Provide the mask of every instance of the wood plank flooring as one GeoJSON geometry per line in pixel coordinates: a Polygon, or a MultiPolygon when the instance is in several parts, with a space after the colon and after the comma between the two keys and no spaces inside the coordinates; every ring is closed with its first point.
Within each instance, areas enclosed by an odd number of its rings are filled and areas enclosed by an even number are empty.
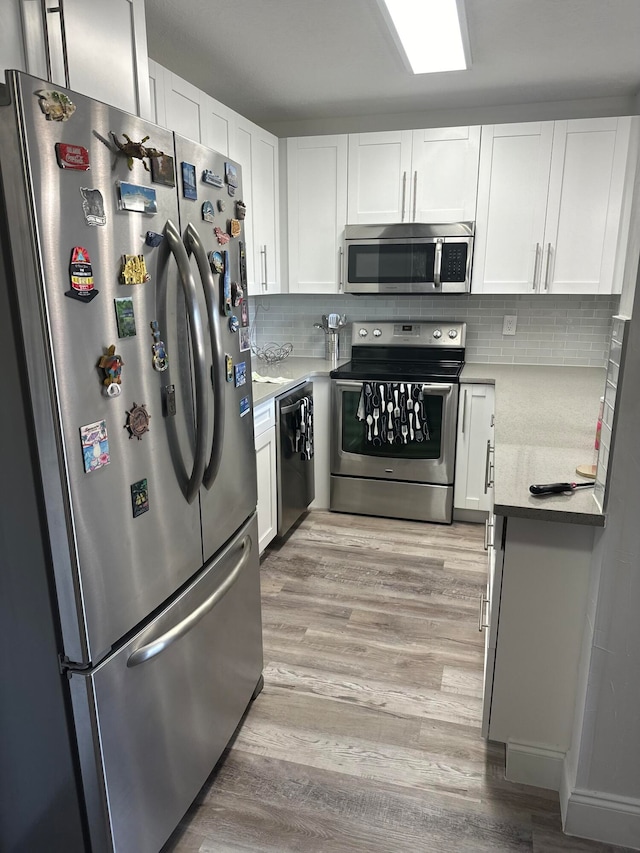
{"type": "Polygon", "coordinates": [[[265,686],[205,787],[164,849],[164,853],[400,853],[496,853],[500,851],[588,853],[623,850],[562,835],[557,793],[504,781],[504,748],[480,738],[484,636],[477,631],[479,598],[487,579],[482,525],[458,524],[444,526],[312,511],[282,545],[269,547],[262,561],[265,686]]]}

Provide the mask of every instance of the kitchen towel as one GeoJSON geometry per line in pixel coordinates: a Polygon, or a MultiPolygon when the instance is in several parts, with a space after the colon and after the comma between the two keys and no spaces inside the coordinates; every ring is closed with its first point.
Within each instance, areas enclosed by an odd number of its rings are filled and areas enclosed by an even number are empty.
{"type": "Polygon", "coordinates": [[[424,400],[421,385],[412,383],[372,382],[363,384],[356,413],[357,420],[365,423],[365,444],[375,446],[419,443],[431,439],[424,407],[424,400]]]}
{"type": "Polygon", "coordinates": [[[295,415],[295,448],[296,452],[300,453],[302,460],[309,460],[313,458],[314,452],[313,397],[305,396],[300,399],[300,407],[295,415]]]}

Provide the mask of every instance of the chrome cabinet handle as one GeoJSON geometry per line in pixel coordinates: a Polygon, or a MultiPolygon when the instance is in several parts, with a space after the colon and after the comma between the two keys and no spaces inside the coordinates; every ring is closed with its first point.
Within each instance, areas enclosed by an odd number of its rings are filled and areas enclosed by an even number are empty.
{"type": "Polygon", "coordinates": [[[60,42],[64,79],[64,86],[70,89],[70,82],[68,58],[66,32],[63,2],[60,0],[57,5],[48,6],[44,0],[41,4],[45,54],[45,60],[49,82],[59,82],[54,77],[51,48],[51,35],[49,27],[49,16],[55,14],[59,14],[60,42]]]}
{"type": "Polygon", "coordinates": [[[413,214],[412,221],[415,222],[416,220],[416,205],[417,183],[417,171],[418,170],[414,171],[413,190],[413,214]]]}
{"type": "Polygon", "coordinates": [[[340,246],[339,251],[339,277],[338,286],[339,292],[343,292],[344,288],[344,281],[343,283],[344,275],[344,253],[343,248],[344,247],[340,246]]]}
{"type": "Polygon", "coordinates": [[[192,344],[195,381],[196,446],[194,453],[193,470],[185,489],[185,496],[188,503],[192,503],[196,496],[202,483],[206,462],[206,440],[208,428],[207,386],[204,335],[200,309],[197,298],[197,292],[187,252],[176,227],[171,220],[167,220],[164,230],[169,250],[175,258],[189,316],[189,332],[192,344]]]}
{"type": "Polygon", "coordinates": [[[491,602],[486,598],[484,594],[481,594],[480,599],[479,615],[478,624],[478,630],[480,633],[484,629],[489,627],[488,620],[486,623],[483,621],[485,604],[487,605],[491,602]]]}
{"type": "Polygon", "coordinates": [[[441,287],[441,273],[442,251],[443,240],[437,239],[435,246],[434,271],[434,287],[441,287]]]}
{"type": "Polygon", "coordinates": [[[407,175],[406,171],[404,171],[402,181],[402,210],[401,221],[404,222],[405,218],[406,189],[407,175]]]}
{"type": "Polygon", "coordinates": [[[462,422],[461,431],[464,436],[465,433],[465,422],[466,416],[467,394],[467,389],[465,389],[463,399],[462,422]]]}
{"type": "Polygon", "coordinates": [[[261,287],[263,292],[266,292],[268,288],[267,259],[267,246],[266,244],[260,249],[261,261],[261,270],[262,276],[261,287]]]}
{"type": "Polygon", "coordinates": [[[241,557],[234,567],[211,595],[197,608],[172,628],[164,633],[159,637],[135,650],[129,657],[127,661],[127,667],[131,668],[141,664],[157,656],[176,641],[186,634],[209,612],[215,607],[237,581],[248,560],[252,545],[251,537],[247,535],[243,540],[241,545],[243,552],[241,557]]]}
{"type": "Polygon", "coordinates": [[[494,543],[493,539],[490,539],[489,532],[491,530],[493,530],[494,526],[493,516],[489,516],[485,521],[484,549],[484,550],[488,551],[489,547],[493,547],[494,543]]]}
{"type": "Polygon", "coordinates": [[[221,462],[224,439],[225,405],[224,389],[226,380],[224,354],[220,340],[220,333],[214,281],[204,245],[195,227],[190,223],[185,231],[184,240],[187,253],[195,256],[205,296],[212,354],[212,370],[214,409],[213,434],[211,448],[201,483],[205,488],[210,489],[217,475],[221,462]]]}
{"type": "Polygon", "coordinates": [[[537,288],[537,285],[539,269],[538,268],[539,264],[540,248],[540,243],[536,243],[534,265],[533,278],[533,282],[532,289],[534,292],[537,288]]]}
{"type": "Polygon", "coordinates": [[[485,476],[484,493],[486,494],[491,486],[493,486],[493,482],[491,474],[491,452],[492,454],[491,439],[487,440],[487,445],[485,467],[485,476]]]}
{"type": "Polygon", "coordinates": [[[545,271],[544,291],[548,293],[549,287],[549,281],[550,263],[552,251],[552,244],[549,242],[547,245],[547,255],[545,271]]]}

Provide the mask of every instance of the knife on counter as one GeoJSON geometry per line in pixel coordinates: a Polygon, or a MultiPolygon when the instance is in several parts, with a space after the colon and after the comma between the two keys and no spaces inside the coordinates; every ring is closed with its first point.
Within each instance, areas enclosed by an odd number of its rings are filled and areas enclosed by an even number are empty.
{"type": "Polygon", "coordinates": [[[578,489],[593,487],[595,482],[591,482],[578,483],[572,482],[561,482],[548,484],[534,485],[530,485],[529,490],[532,495],[545,495],[572,492],[578,489]]]}

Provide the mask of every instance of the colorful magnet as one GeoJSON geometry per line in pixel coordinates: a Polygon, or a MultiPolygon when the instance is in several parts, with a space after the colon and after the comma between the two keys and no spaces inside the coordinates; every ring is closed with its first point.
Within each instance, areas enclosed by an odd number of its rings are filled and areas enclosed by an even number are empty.
{"type": "Polygon", "coordinates": [[[119,396],[121,391],[121,375],[122,367],[124,363],[120,355],[116,354],[115,349],[115,345],[111,345],[103,356],[99,360],[97,366],[104,371],[103,387],[104,396],[113,397],[119,396]]]}
{"type": "Polygon", "coordinates": [[[134,402],[132,408],[127,411],[127,421],[124,427],[130,431],[129,439],[136,437],[139,441],[145,433],[149,431],[150,416],[146,409],[146,404],[138,404],[134,402]]]}
{"type": "Polygon", "coordinates": [[[76,107],[70,99],[65,94],[55,90],[39,90],[34,94],[38,95],[40,108],[48,120],[57,121],[67,121],[74,114],[76,107]]]}
{"type": "Polygon", "coordinates": [[[147,271],[145,259],[142,254],[136,255],[130,255],[126,254],[122,256],[122,267],[120,275],[120,282],[125,285],[131,285],[142,284],[149,281],[151,277],[147,271]]]}
{"type": "Polygon", "coordinates": [[[131,337],[136,335],[136,329],[133,302],[132,297],[114,298],[117,327],[119,338],[131,337]]]}
{"type": "Polygon", "coordinates": [[[249,316],[248,305],[247,300],[243,299],[240,304],[241,312],[241,327],[249,327],[249,316]]]}
{"type": "Polygon", "coordinates": [[[86,224],[92,226],[104,226],[106,223],[106,216],[104,206],[104,201],[101,190],[84,187],[80,187],[80,191],[82,198],[82,206],[86,224]]]}
{"type": "Polygon", "coordinates": [[[247,210],[246,204],[241,200],[236,200],[236,218],[241,221],[245,219],[247,210]]]}
{"type": "Polygon", "coordinates": [[[239,323],[238,319],[235,315],[229,316],[229,321],[228,323],[230,331],[234,333],[238,331],[239,327],[239,323]]]}
{"type": "Polygon", "coordinates": [[[230,240],[230,235],[227,233],[222,231],[222,229],[217,226],[214,229],[214,233],[217,239],[219,245],[226,245],[230,240]]]}
{"type": "Polygon", "coordinates": [[[83,458],[85,474],[94,471],[109,464],[110,460],[108,437],[106,423],[105,419],[97,422],[80,427],[80,434],[83,458]]]}
{"type": "Polygon", "coordinates": [[[238,242],[239,254],[240,282],[244,292],[247,288],[247,269],[246,260],[245,243],[241,241],[238,242]]]}
{"type": "Polygon", "coordinates": [[[65,295],[83,302],[89,302],[100,292],[94,288],[94,283],[93,272],[88,252],[83,247],[75,246],[72,251],[70,267],[70,277],[71,289],[65,292],[65,295]]]}
{"type": "Polygon", "coordinates": [[[182,175],[183,195],[185,199],[197,200],[197,192],[195,166],[192,164],[185,162],[181,162],[182,175]]]}
{"type": "Polygon", "coordinates": [[[147,172],[151,171],[145,160],[149,159],[153,165],[153,161],[167,156],[162,152],[157,149],[143,144],[150,138],[147,134],[140,142],[136,142],[130,139],[129,135],[122,133],[126,142],[121,142],[113,131],[109,133],[117,149],[117,154],[126,158],[129,170],[133,170],[133,163],[134,159],[138,159],[142,161],[144,168],[147,172]]]}
{"type": "Polygon", "coordinates": [[[229,162],[225,162],[225,182],[230,186],[236,188],[238,185],[237,171],[236,166],[229,162]]]}
{"type": "Polygon", "coordinates": [[[145,238],[145,244],[151,247],[157,247],[161,244],[164,239],[164,235],[156,232],[151,231],[147,231],[145,238]]]}
{"type": "Polygon", "coordinates": [[[203,203],[202,208],[202,220],[213,223],[215,215],[215,210],[213,205],[211,201],[208,200],[203,203]]]}
{"type": "Polygon", "coordinates": [[[55,148],[58,165],[63,169],[79,170],[86,171],[90,169],[89,154],[88,150],[83,146],[59,142],[55,144],[55,148]]]}
{"type": "Polygon", "coordinates": [[[225,211],[226,205],[223,199],[218,199],[216,203],[218,211],[221,212],[225,211]]]}
{"type": "Polygon", "coordinates": [[[231,313],[231,292],[230,269],[230,261],[229,252],[225,250],[223,253],[224,261],[223,263],[224,271],[222,282],[222,302],[221,311],[224,316],[229,316],[231,313]]]}
{"type": "Polygon", "coordinates": [[[225,353],[225,361],[226,381],[230,383],[233,379],[233,360],[231,355],[225,353]]]}
{"type": "Polygon", "coordinates": [[[240,401],[240,417],[244,417],[250,410],[250,406],[249,397],[245,395],[240,401]]]}
{"type": "Polygon", "coordinates": [[[221,252],[217,251],[209,252],[209,261],[213,272],[218,273],[222,273],[224,270],[224,260],[221,252]]]}
{"type": "Polygon", "coordinates": [[[235,238],[239,236],[241,232],[241,225],[239,219],[231,219],[229,222],[229,230],[231,237],[235,238]]]}
{"type": "Polygon", "coordinates": [[[176,415],[176,404],[175,385],[172,384],[164,386],[162,390],[163,414],[167,417],[176,415]]]}
{"type": "Polygon", "coordinates": [[[158,324],[155,320],[150,322],[150,326],[154,341],[152,345],[152,361],[154,369],[159,372],[165,371],[168,367],[168,357],[165,345],[161,338],[158,324]]]}
{"type": "Polygon", "coordinates": [[[222,177],[214,173],[213,171],[205,169],[202,174],[202,181],[206,183],[215,187],[221,188],[225,185],[222,177]]]}
{"type": "Polygon", "coordinates": [[[235,365],[234,369],[235,381],[234,380],[235,387],[239,387],[246,384],[246,362],[241,362],[235,365]]]}
{"type": "Polygon", "coordinates": [[[171,187],[175,187],[175,181],[174,160],[172,156],[163,153],[156,156],[151,157],[150,161],[151,165],[151,180],[156,183],[171,187]]]}
{"type": "Polygon", "coordinates": [[[149,507],[148,480],[145,478],[130,485],[132,510],[133,516],[135,518],[148,511],[149,507]]]}
{"type": "Polygon", "coordinates": [[[156,191],[152,188],[141,185],[137,185],[126,182],[117,181],[116,184],[119,195],[118,201],[120,209],[130,211],[143,213],[150,215],[157,213],[157,204],[156,191]]]}
{"type": "Polygon", "coordinates": [[[239,342],[240,344],[240,352],[249,351],[251,347],[250,338],[250,330],[248,327],[240,328],[239,342]]]}
{"type": "Polygon", "coordinates": [[[241,303],[244,296],[244,291],[241,285],[236,282],[231,282],[231,291],[232,305],[237,308],[241,303]]]}

